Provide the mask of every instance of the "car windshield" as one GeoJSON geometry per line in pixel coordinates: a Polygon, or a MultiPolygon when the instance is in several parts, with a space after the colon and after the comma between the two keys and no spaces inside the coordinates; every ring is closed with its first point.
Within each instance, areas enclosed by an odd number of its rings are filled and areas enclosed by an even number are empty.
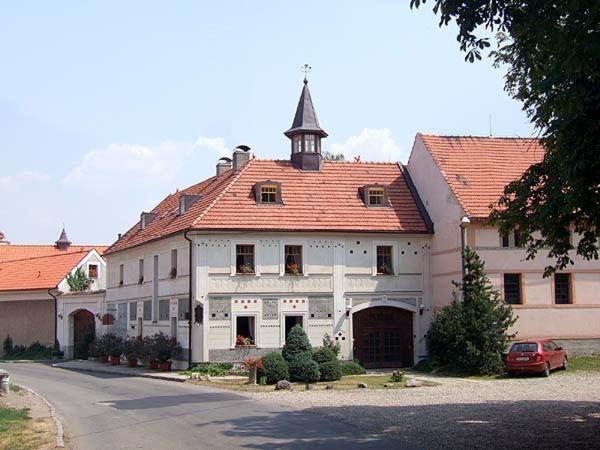
{"type": "Polygon", "coordinates": [[[510,351],[513,352],[537,352],[538,348],[538,344],[536,343],[514,343],[510,351]]]}

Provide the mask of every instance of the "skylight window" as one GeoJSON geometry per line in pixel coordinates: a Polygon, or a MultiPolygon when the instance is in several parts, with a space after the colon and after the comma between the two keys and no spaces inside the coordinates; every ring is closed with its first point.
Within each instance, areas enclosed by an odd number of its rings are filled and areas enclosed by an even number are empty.
{"type": "Polygon", "coordinates": [[[274,181],[268,180],[264,180],[266,181],[259,182],[255,184],[254,189],[255,201],[259,204],[282,204],[281,193],[281,183],[274,181]]]}
{"type": "Polygon", "coordinates": [[[264,203],[276,203],[277,201],[277,186],[273,185],[265,185],[261,186],[261,202],[264,203]]]}
{"type": "Polygon", "coordinates": [[[387,190],[385,186],[377,185],[372,185],[363,187],[364,197],[364,201],[366,206],[380,207],[384,207],[389,206],[388,201],[387,194],[387,190]]]}

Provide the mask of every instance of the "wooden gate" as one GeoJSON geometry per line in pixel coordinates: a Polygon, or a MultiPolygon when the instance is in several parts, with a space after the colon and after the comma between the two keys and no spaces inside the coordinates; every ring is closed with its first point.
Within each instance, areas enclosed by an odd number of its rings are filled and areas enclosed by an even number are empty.
{"type": "Polygon", "coordinates": [[[358,359],[366,368],[401,367],[413,366],[413,313],[404,309],[385,306],[367,308],[352,315],[353,316],[354,357],[358,359]]]}
{"type": "Polygon", "coordinates": [[[89,342],[90,343],[95,336],[95,319],[94,314],[86,310],[80,310],[73,314],[73,330],[74,358],[80,358],[87,359],[89,342]]]}

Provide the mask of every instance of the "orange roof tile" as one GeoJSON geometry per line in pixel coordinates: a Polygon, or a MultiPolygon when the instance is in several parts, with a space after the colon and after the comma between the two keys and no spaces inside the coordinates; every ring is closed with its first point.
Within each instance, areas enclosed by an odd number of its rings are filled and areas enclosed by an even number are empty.
{"type": "Polygon", "coordinates": [[[76,253],[84,251],[89,251],[94,248],[101,256],[108,246],[81,245],[73,244],[66,250],[60,250],[54,245],[36,245],[4,244],[0,246],[0,262],[46,256],[63,255],[69,253],[76,253]]]}
{"type": "Polygon", "coordinates": [[[58,255],[45,256],[9,261],[0,263],[0,291],[28,290],[37,289],[49,289],[56,288],[62,279],[89,253],[89,249],[84,251],[72,252],[65,253],[58,255]]]}
{"type": "Polygon", "coordinates": [[[139,222],[108,249],[106,253],[114,252],[157,239],[188,229],[205,230],[307,231],[321,231],[423,233],[431,232],[431,225],[426,214],[418,205],[419,201],[412,192],[409,181],[400,165],[392,163],[357,163],[325,161],[321,173],[296,170],[289,161],[253,159],[237,172],[229,171],[218,177],[213,177],[178,193],[170,195],[152,210],[158,216],[142,230],[139,222]],[[283,205],[256,205],[253,194],[253,184],[267,180],[281,183],[283,205]],[[365,185],[377,183],[387,185],[390,208],[366,208],[359,194],[359,189],[365,185]],[[179,197],[183,194],[193,194],[202,196],[185,214],[178,215],[179,197]]]}
{"type": "Polygon", "coordinates": [[[527,168],[543,159],[544,151],[536,138],[508,138],[465,136],[442,136],[418,134],[416,138],[421,140],[430,153],[455,196],[469,217],[482,219],[487,218],[490,212],[490,205],[498,200],[507,184],[521,176],[527,168]]]}

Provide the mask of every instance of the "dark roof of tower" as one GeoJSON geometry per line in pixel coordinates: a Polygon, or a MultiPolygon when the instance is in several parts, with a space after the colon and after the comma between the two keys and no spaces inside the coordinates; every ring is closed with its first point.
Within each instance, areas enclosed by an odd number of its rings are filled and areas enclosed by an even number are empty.
{"type": "Polygon", "coordinates": [[[288,137],[290,137],[298,132],[308,131],[317,133],[322,137],[327,137],[327,133],[320,127],[315,110],[308,87],[308,82],[305,78],[304,84],[295,115],[291,128],[283,133],[288,137]]]}
{"type": "Polygon", "coordinates": [[[66,246],[67,246],[71,244],[71,242],[68,238],[65,229],[63,228],[59,238],[56,242],[55,240],[55,242],[58,246],[62,244],[66,246]]]}

